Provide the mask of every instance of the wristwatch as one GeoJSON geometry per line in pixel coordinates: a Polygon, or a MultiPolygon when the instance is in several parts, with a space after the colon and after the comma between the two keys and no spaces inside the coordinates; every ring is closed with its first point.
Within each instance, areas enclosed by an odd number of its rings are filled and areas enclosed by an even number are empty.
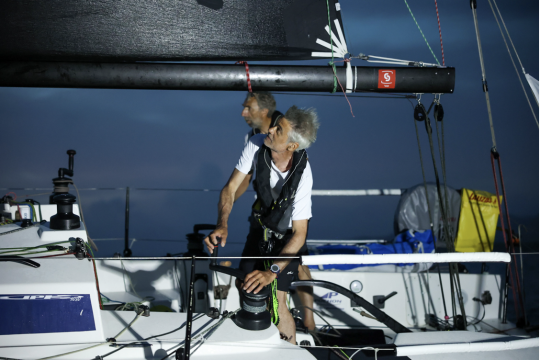
{"type": "Polygon", "coordinates": [[[278,265],[274,264],[272,266],[271,264],[270,271],[275,274],[276,274],[276,279],[280,278],[279,277],[280,271],[281,271],[278,265]]]}

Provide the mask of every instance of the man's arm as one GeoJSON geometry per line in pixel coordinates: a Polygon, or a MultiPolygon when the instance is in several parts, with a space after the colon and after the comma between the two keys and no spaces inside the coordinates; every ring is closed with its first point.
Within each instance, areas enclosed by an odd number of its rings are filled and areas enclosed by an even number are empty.
{"type": "Polygon", "coordinates": [[[243,194],[247,189],[248,188],[252,178],[253,174],[252,173],[248,173],[240,185],[235,195],[234,202],[236,202],[243,194]]]}
{"type": "MultiPolygon", "coordinates": [[[[292,228],[293,236],[285,246],[280,253],[279,256],[288,257],[296,256],[300,249],[304,244],[306,239],[308,226],[308,219],[303,220],[292,220],[292,228]]],[[[263,271],[256,270],[246,275],[244,282],[244,289],[249,293],[253,291],[253,293],[258,293],[265,286],[271,283],[277,276],[269,270],[263,271]]],[[[293,259],[276,259],[273,263],[279,266],[279,267],[282,272],[291,261],[293,259]]]]}
{"type": "Polygon", "coordinates": [[[216,229],[207,237],[203,239],[210,253],[212,255],[214,246],[218,244],[218,240],[215,238],[221,238],[221,243],[222,247],[225,246],[228,233],[228,219],[232,209],[236,193],[240,185],[247,175],[236,169],[235,168],[232,174],[224,188],[222,189],[218,206],[218,217],[216,229]]]}

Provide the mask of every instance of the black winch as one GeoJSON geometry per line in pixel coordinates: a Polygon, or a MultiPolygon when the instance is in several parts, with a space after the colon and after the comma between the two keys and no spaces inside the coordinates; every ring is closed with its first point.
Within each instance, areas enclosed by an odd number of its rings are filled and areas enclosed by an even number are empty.
{"type": "MultiPolygon", "coordinates": [[[[256,331],[268,329],[271,325],[271,315],[266,309],[268,299],[270,295],[270,286],[266,286],[256,294],[246,292],[243,288],[241,291],[241,296],[242,308],[232,319],[236,325],[243,329],[256,331]]],[[[218,256],[218,250],[220,243],[218,243],[214,248],[212,255],[213,258],[209,267],[213,271],[221,272],[235,277],[238,279],[243,281],[246,275],[243,271],[219,265],[217,265],[216,257],[218,256]]]]}
{"type": "Polygon", "coordinates": [[[58,171],[58,177],[53,179],[54,189],[49,199],[50,204],[57,204],[57,214],[50,217],[50,228],[56,230],[66,230],[75,229],[80,227],[80,216],[73,214],[73,205],[76,201],[76,197],[69,193],[69,184],[73,184],[72,179],[64,177],[66,176],[64,175],[73,176],[74,155],[76,154],[76,150],[68,150],[67,153],[69,156],[69,169],[61,168],[58,171]]]}

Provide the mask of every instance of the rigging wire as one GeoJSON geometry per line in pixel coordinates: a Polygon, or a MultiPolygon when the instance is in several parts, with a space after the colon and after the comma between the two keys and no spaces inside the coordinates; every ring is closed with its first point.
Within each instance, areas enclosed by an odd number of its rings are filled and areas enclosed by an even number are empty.
{"type": "MultiPolygon", "coordinates": [[[[493,146],[491,150],[491,162],[498,203],[500,219],[503,230],[503,236],[507,252],[509,253],[514,252],[512,238],[509,244],[506,240],[506,232],[504,227],[502,207],[500,202],[497,178],[495,167],[495,160],[497,160],[499,169],[499,176],[501,180],[501,184],[505,206],[505,211],[509,229],[511,234],[511,226],[507,200],[500,158],[500,155],[497,150],[492,116],[484,64],[476,9],[477,5],[476,0],[471,0],[470,5],[472,12],[474,21],[482,75],[483,89],[485,94],[491,131],[493,146]]],[[[521,310],[524,310],[524,305],[521,296],[519,278],[517,272],[517,268],[515,264],[515,255],[514,259],[515,275],[509,263],[507,266],[506,287],[508,287],[509,281],[511,278],[513,285],[518,286],[519,298],[517,298],[515,293],[516,289],[512,286],[512,291],[515,299],[520,301],[521,306],[521,310]]],[[[503,317],[503,321],[506,321],[506,306],[505,304],[503,317]]],[[[517,301],[513,302],[516,307],[516,316],[518,313],[517,301]]]]}
{"type": "MultiPolygon", "coordinates": [[[[40,360],[44,360],[51,359],[63,356],[80,352],[94,348],[104,345],[112,343],[108,341],[106,342],[100,343],[81,349],[61,354],[59,354],[43,358],[37,359],[40,360]]],[[[139,312],[133,320],[122,330],[114,337],[114,339],[118,338],[120,336],[136,322],[140,317],[143,313],[144,312],[139,312]]]]}
{"type": "MultiPolygon", "coordinates": [[[[526,72],[522,63],[515,47],[509,33],[504,21],[504,20],[497,5],[495,0],[493,0],[493,2],[498,13],[502,23],[505,29],[510,42],[513,48],[520,65],[524,74],[525,76],[526,74],[526,72]]],[[[535,99],[538,105],[538,98],[537,100],[535,96],[535,99]]]]}
{"type": "Polygon", "coordinates": [[[471,0],[471,6],[474,22],[476,34],[478,48],[481,68],[483,89],[485,95],[488,113],[488,117],[490,126],[492,141],[492,149],[496,150],[497,149],[495,133],[491,109],[488,89],[485,69],[482,49],[480,36],[477,16],[476,7],[476,0],[471,0]]]}
{"type": "Polygon", "coordinates": [[[86,224],[86,221],[85,223],[84,218],[82,204],[82,200],[80,196],[79,191],[75,183],[73,181],[72,184],[76,190],[79,201],[78,202],[78,206],[80,211],[81,219],[85,226],[84,226],[87,237],[88,240],[93,248],[97,251],[99,250],[97,246],[90,237],[88,231],[86,224]]]}
{"type": "MultiPolygon", "coordinates": [[[[112,351],[104,355],[95,358],[98,359],[102,359],[115,353],[131,345],[137,344],[142,342],[143,341],[148,341],[155,338],[162,336],[168,335],[175,332],[180,330],[185,327],[186,323],[185,321],[181,326],[177,328],[167,332],[160,334],[151,336],[141,340],[139,340],[125,344],[121,345],[119,348],[112,351]]],[[[199,319],[204,316],[206,315],[204,314],[199,314],[193,318],[193,322],[199,319]]],[[[120,342],[115,342],[118,343],[120,342]]]]}
{"type": "Polygon", "coordinates": [[[436,9],[437,19],[439,31],[441,47],[442,59],[442,65],[445,66],[445,61],[443,45],[441,28],[440,24],[439,13],[438,9],[437,0],[435,0],[435,5],[436,9]]]}
{"type": "Polygon", "coordinates": [[[429,44],[426,38],[412,12],[412,11],[407,2],[407,0],[404,0],[405,3],[412,17],[418,28],[428,47],[431,53],[435,59],[438,65],[440,66],[440,63],[429,44]]]}
{"type": "MultiPolygon", "coordinates": [[[[492,11],[500,31],[504,42],[515,70],[524,93],[532,113],[535,120],[537,124],[539,127],[539,123],[535,113],[524,86],[520,75],[509,48],[504,34],[492,4],[490,0],[488,0],[488,2],[492,11]]],[[[525,71],[522,66],[522,68],[525,75],[525,71]]],[[[507,28],[506,30],[509,37],[508,31],[507,28]]],[[[502,15],[501,17],[501,22],[502,20],[502,15]]],[[[499,14],[500,16],[500,11],[499,14]]],[[[515,47],[514,50],[515,52],[515,47]]],[[[517,56],[517,51],[516,54],[517,56]]]]}
{"type": "MultiPolygon", "coordinates": [[[[428,212],[430,221],[430,225],[433,236],[435,237],[434,225],[433,221],[432,212],[429,201],[425,171],[423,162],[423,158],[421,149],[421,145],[418,131],[417,122],[415,119],[413,119],[415,126],[417,140],[419,152],[420,161],[422,172],[424,186],[426,197],[426,201],[428,208],[428,212]]],[[[453,286],[451,286],[451,293],[452,305],[453,317],[455,318],[456,314],[455,303],[455,298],[454,293],[453,286]]],[[[445,314],[445,319],[448,320],[448,314],[446,306],[446,303],[444,299],[444,291],[443,294],[443,302],[445,314]]],[[[442,280],[440,273],[439,265],[438,263],[439,278],[441,291],[443,291],[442,280]]],[[[414,106],[411,101],[411,105],[414,110],[414,106]]],[[[450,277],[452,272],[450,271],[450,277]]]]}
{"type": "MultiPolygon", "coordinates": [[[[423,113],[424,111],[424,119],[430,146],[430,151],[434,170],[438,196],[440,200],[439,203],[443,221],[443,227],[442,227],[445,240],[447,247],[450,252],[454,252],[454,245],[450,236],[449,231],[448,220],[445,206],[443,206],[443,199],[441,191],[440,183],[434,151],[432,132],[430,121],[428,114],[435,101],[432,104],[427,112],[421,103],[421,94],[419,94],[418,103],[423,113]]],[[[456,263],[449,263],[452,306],[453,314],[455,323],[456,309],[454,291],[454,285],[460,309],[466,328],[466,317],[462,294],[458,268],[456,263]]],[[[418,142],[420,146],[417,125],[415,119],[415,126],[418,142]]],[[[427,187],[426,189],[426,195],[427,193],[427,187]]]]}

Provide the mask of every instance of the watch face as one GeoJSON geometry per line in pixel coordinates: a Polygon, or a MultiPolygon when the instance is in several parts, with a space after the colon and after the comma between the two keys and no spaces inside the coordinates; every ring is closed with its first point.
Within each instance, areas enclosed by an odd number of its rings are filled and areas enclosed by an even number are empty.
{"type": "Polygon", "coordinates": [[[278,265],[274,264],[273,264],[270,269],[272,272],[277,273],[281,270],[280,269],[278,265]]]}

